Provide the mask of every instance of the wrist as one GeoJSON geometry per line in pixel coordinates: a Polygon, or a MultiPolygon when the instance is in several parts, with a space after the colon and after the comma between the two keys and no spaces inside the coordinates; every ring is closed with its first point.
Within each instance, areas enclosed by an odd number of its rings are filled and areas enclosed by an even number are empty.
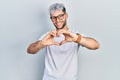
{"type": "Polygon", "coordinates": [[[79,43],[80,43],[82,36],[79,34],[76,35],[78,36],[76,41],[74,42],[79,43]]]}
{"type": "Polygon", "coordinates": [[[39,44],[43,46],[47,46],[45,42],[42,40],[40,40],[39,44]]]}

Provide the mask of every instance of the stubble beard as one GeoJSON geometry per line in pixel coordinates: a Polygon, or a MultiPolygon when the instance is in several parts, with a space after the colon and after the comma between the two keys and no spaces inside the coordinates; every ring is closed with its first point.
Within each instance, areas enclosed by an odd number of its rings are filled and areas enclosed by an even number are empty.
{"type": "Polygon", "coordinates": [[[57,30],[62,29],[66,26],[66,21],[65,21],[61,28],[57,28],[56,24],[55,26],[57,30]]]}

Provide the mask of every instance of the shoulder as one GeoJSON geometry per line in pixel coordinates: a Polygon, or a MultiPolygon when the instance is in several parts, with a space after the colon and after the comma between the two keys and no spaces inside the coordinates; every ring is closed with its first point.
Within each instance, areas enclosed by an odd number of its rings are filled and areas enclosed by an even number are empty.
{"type": "Polygon", "coordinates": [[[44,33],[40,36],[38,40],[42,40],[47,34],[49,34],[50,31],[49,31],[45,33],[44,33]]]}

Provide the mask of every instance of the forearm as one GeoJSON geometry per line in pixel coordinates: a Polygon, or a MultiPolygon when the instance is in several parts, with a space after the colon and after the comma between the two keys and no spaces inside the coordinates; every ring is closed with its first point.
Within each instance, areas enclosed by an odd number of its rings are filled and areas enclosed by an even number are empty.
{"type": "Polygon", "coordinates": [[[78,43],[89,49],[93,50],[98,49],[100,45],[99,45],[98,41],[97,41],[94,39],[89,37],[85,37],[80,35],[81,37],[80,36],[80,41],[78,43]]]}
{"type": "Polygon", "coordinates": [[[41,49],[45,47],[45,46],[40,39],[39,41],[37,41],[34,43],[33,43],[28,47],[27,52],[31,54],[35,54],[36,53],[41,49]]]}
{"type": "Polygon", "coordinates": [[[99,44],[95,39],[87,37],[84,37],[82,36],[80,43],[82,45],[89,49],[90,49],[94,50],[99,48],[99,44]]]}

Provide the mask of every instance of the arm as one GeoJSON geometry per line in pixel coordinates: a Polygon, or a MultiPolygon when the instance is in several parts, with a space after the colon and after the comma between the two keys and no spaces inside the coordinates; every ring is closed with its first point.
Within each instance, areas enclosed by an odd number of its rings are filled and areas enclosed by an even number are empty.
{"type": "Polygon", "coordinates": [[[66,39],[62,41],[61,44],[63,44],[67,42],[76,42],[80,44],[89,49],[93,50],[98,49],[100,45],[99,44],[95,39],[88,37],[83,36],[79,34],[76,34],[67,30],[60,30],[59,29],[58,34],[64,34],[65,38],[66,39]]]}
{"type": "Polygon", "coordinates": [[[54,37],[56,36],[56,31],[54,30],[52,31],[48,34],[41,40],[39,40],[31,44],[30,45],[27,50],[28,53],[34,54],[38,52],[38,51],[46,46],[53,45],[59,45],[59,43],[54,41],[54,37]]]}
{"type": "MultiPolygon", "coordinates": [[[[95,39],[88,37],[81,36],[81,39],[78,43],[89,49],[94,50],[99,48],[100,46],[98,42],[98,41],[95,40],[95,39]]],[[[78,36],[77,39],[80,37],[77,35],[78,36]]]]}
{"type": "Polygon", "coordinates": [[[38,40],[40,41],[37,41],[31,44],[30,45],[27,50],[28,53],[35,54],[36,53],[41,49],[45,47],[45,44],[41,41],[43,40],[38,40]]]}

